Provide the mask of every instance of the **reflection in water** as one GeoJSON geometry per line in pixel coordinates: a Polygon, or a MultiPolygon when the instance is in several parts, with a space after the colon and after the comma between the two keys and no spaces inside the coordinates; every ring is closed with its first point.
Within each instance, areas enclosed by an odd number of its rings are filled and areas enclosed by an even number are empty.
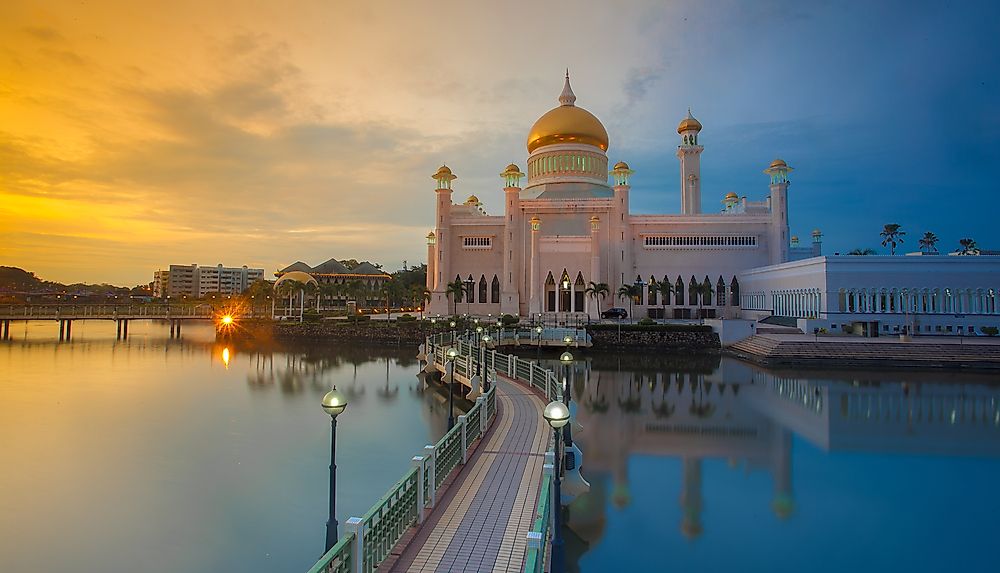
{"type": "MultiPolygon", "coordinates": [[[[675,484],[673,492],[654,487],[658,504],[661,495],[676,500],[675,509],[660,510],[678,515],[673,530],[690,543],[716,528],[730,530],[730,524],[709,520],[712,497],[723,497],[732,505],[734,492],[747,487],[744,479],[762,469],[771,479],[770,495],[756,490],[740,497],[738,504],[757,507],[759,496],[778,523],[794,520],[798,512],[793,484],[793,442],[797,439],[821,452],[817,462],[829,465],[824,471],[837,472],[836,452],[849,452],[889,455],[1000,457],[1000,387],[986,383],[988,377],[925,374],[820,372],[808,376],[770,372],[726,358],[715,368],[698,365],[669,369],[652,364],[649,369],[621,367],[601,358],[575,363],[571,376],[576,395],[580,397],[579,421],[584,429],[574,436],[585,454],[583,472],[593,486],[590,492],[575,499],[569,507],[568,532],[570,552],[580,569],[601,570],[611,563],[589,555],[641,553],[644,547],[622,546],[621,536],[607,531],[608,513],[641,514],[644,508],[632,508],[634,486],[649,492],[650,484],[675,484]],[[668,472],[630,475],[630,470],[656,459],[668,472]],[[726,463],[708,472],[706,464],[714,459],[726,463]],[[727,491],[718,490],[719,483],[727,483],[727,491]]],[[[837,495],[852,496],[850,486],[833,482],[822,487],[841,488],[837,495]]],[[[936,464],[947,466],[949,458],[936,457],[936,464]]],[[[684,565],[683,555],[674,555],[674,563],[684,565]]],[[[801,521],[808,522],[819,516],[803,515],[801,521]]],[[[660,535],[669,537],[669,530],[658,530],[660,535]]]]}

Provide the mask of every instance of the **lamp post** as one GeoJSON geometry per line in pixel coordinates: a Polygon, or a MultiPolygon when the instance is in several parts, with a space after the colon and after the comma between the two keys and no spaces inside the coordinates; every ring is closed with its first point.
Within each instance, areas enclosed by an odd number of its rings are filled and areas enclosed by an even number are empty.
{"type": "Polygon", "coordinates": [[[456,321],[452,320],[449,324],[451,329],[451,342],[454,343],[455,339],[455,335],[456,321]]]}
{"type": "Polygon", "coordinates": [[[322,408],[331,418],[331,448],[329,472],[329,513],[326,532],[326,546],[324,554],[336,544],[338,539],[338,525],[335,514],[336,510],[336,440],[337,418],[346,408],[347,400],[335,387],[322,398],[322,408]]]}
{"type": "Polygon", "coordinates": [[[546,406],[543,412],[543,417],[553,430],[555,443],[554,448],[554,474],[553,478],[554,492],[553,521],[553,537],[551,550],[550,573],[564,573],[564,546],[561,531],[561,513],[562,509],[561,498],[561,469],[560,434],[559,429],[569,422],[570,416],[568,407],[560,401],[553,401],[546,406]]]}
{"type": "MultiPolygon", "coordinates": [[[[571,393],[571,388],[568,380],[569,376],[569,368],[574,359],[573,355],[568,350],[560,355],[560,362],[563,368],[563,392],[565,403],[568,408],[572,400],[571,393]]],[[[564,428],[563,432],[564,436],[564,441],[566,446],[572,446],[571,424],[567,424],[564,428]]]]}
{"type": "Polygon", "coordinates": [[[536,336],[536,360],[540,359],[540,354],[541,338],[543,330],[543,327],[540,325],[535,328],[536,336]]]}
{"type": "MultiPolygon", "coordinates": [[[[483,327],[481,326],[476,326],[476,329],[475,329],[477,337],[477,344],[478,344],[483,332],[483,327]]],[[[478,324],[478,319],[477,322],[478,324]]]]}
{"type": "Polygon", "coordinates": [[[488,392],[489,388],[486,378],[483,374],[483,370],[482,366],[485,361],[487,347],[492,339],[489,334],[485,334],[482,338],[481,356],[480,359],[479,372],[483,385],[483,392],[488,392]]]}
{"type": "Polygon", "coordinates": [[[447,350],[446,355],[450,364],[450,377],[447,386],[449,397],[449,404],[448,427],[449,432],[454,426],[454,416],[453,399],[454,393],[453,386],[455,375],[455,360],[458,355],[458,351],[455,347],[451,347],[447,350]]]}

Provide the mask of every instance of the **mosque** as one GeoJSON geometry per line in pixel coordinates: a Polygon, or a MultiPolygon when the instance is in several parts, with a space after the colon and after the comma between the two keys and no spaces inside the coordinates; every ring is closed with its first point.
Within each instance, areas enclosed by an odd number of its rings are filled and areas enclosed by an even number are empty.
{"type": "Polygon", "coordinates": [[[540,117],[529,130],[526,174],[512,163],[503,172],[505,203],[503,215],[488,215],[475,194],[460,204],[453,203],[455,173],[444,165],[435,173],[437,201],[435,229],[428,235],[428,289],[432,293],[428,311],[444,315],[456,312],[459,299],[464,312],[480,315],[504,313],[522,315],[578,313],[595,317],[606,307],[623,305],[616,296],[621,286],[633,287],[634,313],[660,318],[731,317],[739,310],[739,273],[743,270],[821,254],[821,233],[813,231],[813,246],[801,249],[789,234],[787,198],[791,166],[776,158],[764,171],[770,178],[769,193],[756,200],[728,192],[718,212],[703,213],[700,158],[704,148],[699,138],[703,125],[689,113],[677,125],[681,200],[681,214],[633,215],[629,203],[631,168],[623,161],[608,169],[610,138],[601,121],[578,105],[567,74],[558,105],[540,117]],[[590,283],[609,285],[606,297],[591,297],[585,292],[590,283]],[[465,295],[449,294],[448,285],[457,281],[467,284],[465,295]]]}
{"type": "MultiPolygon", "coordinates": [[[[632,170],[622,160],[609,167],[610,138],[601,121],[578,105],[567,74],[558,105],[540,117],[528,131],[526,173],[512,163],[501,173],[505,202],[503,215],[489,215],[475,194],[459,204],[453,202],[456,174],[444,164],[432,177],[436,182],[436,226],[427,236],[427,289],[432,293],[426,310],[433,314],[507,314],[560,320],[597,316],[609,307],[627,307],[634,318],[743,318],[757,321],[773,315],[790,319],[808,333],[817,328],[868,335],[893,333],[962,334],[1000,325],[1000,256],[823,256],[821,231],[812,230],[810,244],[802,245],[790,234],[788,204],[790,165],[776,158],[762,171],[770,178],[767,194],[725,194],[717,211],[704,213],[701,181],[702,125],[689,111],[676,128],[681,197],[680,214],[631,214],[629,199],[632,170]],[[595,285],[607,285],[605,296],[593,296],[595,285]],[[461,281],[463,293],[448,287],[461,281]]],[[[907,255],[939,255],[936,251],[907,255]]]]}

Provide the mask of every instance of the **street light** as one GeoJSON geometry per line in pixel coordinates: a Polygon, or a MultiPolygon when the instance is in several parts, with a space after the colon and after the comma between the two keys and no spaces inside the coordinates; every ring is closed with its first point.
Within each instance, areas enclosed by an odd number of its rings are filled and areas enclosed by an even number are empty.
{"type": "Polygon", "coordinates": [[[535,328],[536,336],[536,360],[540,358],[540,354],[541,338],[543,330],[543,327],[540,325],[535,328]]]}
{"type": "Polygon", "coordinates": [[[483,373],[483,365],[485,361],[487,347],[492,340],[492,339],[488,333],[482,336],[482,341],[479,365],[478,372],[481,378],[483,385],[483,391],[485,392],[489,390],[488,385],[486,382],[486,377],[483,373]]]}
{"type": "MultiPolygon", "coordinates": [[[[476,326],[477,340],[477,344],[483,333],[483,327],[481,326],[476,326]]],[[[476,322],[478,323],[478,319],[476,322]]]]}
{"type": "Polygon", "coordinates": [[[335,387],[322,398],[322,408],[331,418],[331,444],[329,486],[329,514],[326,533],[326,547],[324,554],[336,544],[338,539],[338,524],[336,518],[336,463],[335,459],[336,447],[337,416],[345,411],[347,404],[347,400],[335,387]]]}
{"type": "Polygon", "coordinates": [[[453,387],[455,376],[455,360],[459,353],[455,347],[450,347],[446,353],[451,366],[450,373],[450,378],[447,386],[449,397],[449,405],[448,428],[449,432],[454,427],[454,414],[453,401],[454,391],[453,387]]]}
{"type": "MultiPolygon", "coordinates": [[[[560,355],[560,362],[563,367],[563,393],[565,402],[568,406],[571,402],[571,388],[568,381],[570,364],[575,360],[573,356],[568,350],[560,355]]],[[[566,446],[572,446],[571,425],[566,425],[563,432],[566,446]]],[[[566,339],[570,339],[567,335],[566,339]]]]}
{"type": "Polygon", "coordinates": [[[546,406],[543,412],[543,417],[553,430],[555,443],[554,450],[554,473],[553,477],[554,493],[553,518],[553,538],[551,551],[550,572],[555,573],[562,573],[564,569],[564,550],[561,529],[561,516],[562,506],[561,502],[560,439],[560,434],[558,430],[569,422],[570,416],[568,407],[560,401],[553,401],[546,406]]]}

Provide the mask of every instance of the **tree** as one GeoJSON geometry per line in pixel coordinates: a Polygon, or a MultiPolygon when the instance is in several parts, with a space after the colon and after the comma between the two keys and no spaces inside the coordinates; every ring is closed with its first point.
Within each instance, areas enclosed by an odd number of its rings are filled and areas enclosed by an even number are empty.
{"type": "Polygon", "coordinates": [[[676,289],[674,284],[667,275],[664,275],[663,279],[659,284],[659,291],[661,294],[661,301],[664,314],[664,318],[666,318],[665,308],[667,304],[667,299],[675,294],[676,289]]]}
{"type": "Polygon", "coordinates": [[[897,244],[902,244],[903,242],[902,236],[906,234],[901,228],[899,224],[891,223],[893,224],[886,224],[880,234],[883,239],[881,245],[890,247],[890,255],[894,255],[897,244]]]}
{"type": "Polygon", "coordinates": [[[448,299],[453,302],[454,306],[453,305],[454,310],[452,314],[457,314],[457,305],[461,300],[462,296],[466,291],[466,284],[459,278],[454,281],[448,283],[445,292],[448,299]]]}
{"type": "Polygon", "coordinates": [[[856,248],[846,254],[848,255],[857,256],[865,256],[876,255],[876,250],[869,248],[856,248]]]}
{"type": "Polygon", "coordinates": [[[587,296],[598,301],[598,314],[600,314],[601,310],[600,300],[604,299],[610,292],[610,286],[606,283],[595,283],[594,281],[590,281],[585,291],[587,296]]]}
{"type": "Polygon", "coordinates": [[[617,294],[618,298],[623,300],[627,299],[629,303],[629,316],[631,320],[634,298],[638,295],[638,285],[623,285],[618,289],[617,294]]]}
{"type": "Polygon", "coordinates": [[[980,250],[977,245],[975,240],[971,238],[964,238],[959,241],[961,248],[955,251],[960,255],[980,255],[980,250]]]}
{"type": "Polygon", "coordinates": [[[707,299],[710,303],[715,291],[709,278],[706,276],[705,280],[701,283],[693,282],[694,289],[697,293],[699,299],[698,303],[699,307],[699,315],[701,315],[703,303],[707,299]]]}
{"type": "Polygon", "coordinates": [[[938,252],[936,244],[939,240],[937,236],[933,232],[927,231],[918,241],[918,246],[921,251],[929,253],[933,252],[934,253],[938,252]]]}

